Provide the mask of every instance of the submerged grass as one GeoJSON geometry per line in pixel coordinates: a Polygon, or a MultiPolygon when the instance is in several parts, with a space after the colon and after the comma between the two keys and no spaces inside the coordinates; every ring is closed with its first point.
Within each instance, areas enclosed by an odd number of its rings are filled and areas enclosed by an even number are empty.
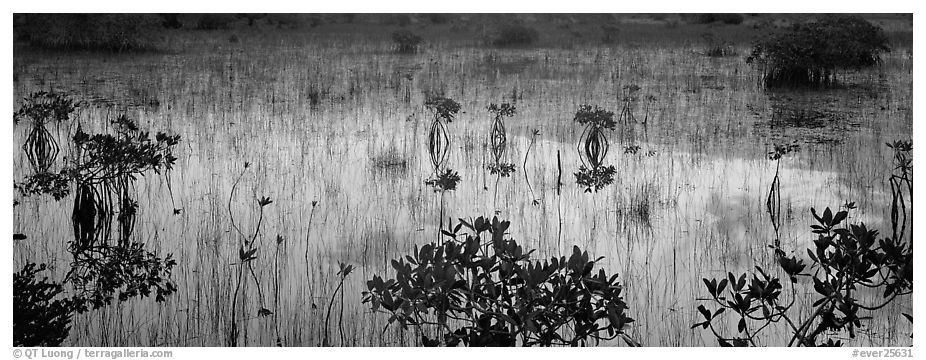
{"type": "MultiPolygon", "coordinates": [[[[387,321],[360,304],[363,280],[390,270],[388,260],[432,239],[443,218],[496,211],[512,221],[510,236],[542,257],[565,252],[575,244],[608,259],[602,266],[620,275],[636,320],[629,334],[649,346],[699,346],[715,344],[707,334],[691,329],[701,279],[774,262],[767,247],[775,239],[764,205],[774,167],[764,156],[779,137],[796,137],[790,125],[768,126],[775,103],[757,85],[758,72],[736,57],[691,56],[704,50],[696,35],[686,44],[675,35],[692,29],[636,25],[623,26],[610,44],[580,43],[568,48],[544,45],[555,40],[540,34],[539,47],[508,49],[474,47],[469,40],[456,41],[448,25],[425,35],[426,44],[416,55],[396,55],[388,36],[368,39],[337,24],[307,32],[235,32],[241,41],[229,44],[226,34],[184,34],[186,53],[114,58],[105,63],[96,55],[74,55],[55,61],[18,52],[14,58],[15,97],[40,89],[65,89],[84,101],[89,96],[116,98],[127,88],[149,84],[160,105],[128,107],[142,122],[163,125],[187,140],[171,176],[176,205],[158,196],[167,184],[160,178],[139,178],[137,190],[141,210],[136,232],[153,248],[175,253],[178,293],[165,304],[127,303],[77,318],[67,343],[76,346],[225,346],[233,330],[240,346],[316,346],[324,343],[354,346],[419,346],[420,336],[385,328],[387,321]],[[658,100],[634,107],[637,119],[615,128],[613,149],[640,146],[635,155],[615,151],[607,160],[617,168],[614,185],[592,196],[568,180],[579,160],[573,147],[580,134],[570,122],[578,104],[593,103],[618,113],[624,106],[623,89],[632,83],[658,100]],[[429,120],[424,94],[435,89],[460,102],[463,110],[453,122],[453,148],[448,160],[463,178],[457,189],[438,202],[421,180],[432,172],[426,149],[429,120]],[[519,160],[524,174],[499,183],[497,190],[483,188],[481,140],[489,130],[482,108],[509,96],[517,88],[518,115],[507,121],[509,158],[519,160]],[[236,228],[263,230],[253,242],[280,235],[286,242],[259,250],[251,272],[237,265],[240,241],[227,210],[232,187],[237,192],[231,205],[236,228]],[[239,275],[274,285],[272,316],[259,316],[258,287],[242,284],[239,275]],[[517,59],[521,70],[509,71],[486,62],[486,58],[517,59]],[[252,203],[264,195],[274,199],[261,218],[252,203]],[[235,184],[242,160],[253,164],[253,173],[235,184]],[[338,276],[338,262],[355,267],[351,277],[338,276]],[[558,187],[557,156],[566,174],[558,187]]],[[[789,250],[806,248],[810,206],[835,206],[855,198],[860,219],[879,229],[890,222],[890,189],[885,177],[893,153],[879,144],[912,134],[912,63],[902,49],[886,55],[883,69],[847,75],[847,81],[869,88],[881,84],[874,99],[851,89],[832,90],[830,108],[850,110],[853,124],[841,143],[819,143],[797,136],[805,144],[780,173],[781,246],[789,250]]],[[[15,242],[14,263],[41,257],[55,264],[58,278],[66,272],[67,209],[50,199],[24,198],[14,215],[14,228],[30,238],[61,239],[61,243],[15,242]]],[[[853,346],[900,346],[909,344],[909,327],[898,311],[913,306],[908,301],[885,308],[853,346]]],[[[100,127],[112,109],[102,104],[79,110],[83,127],[100,127]]],[[[24,169],[26,158],[16,153],[13,169],[24,169]]],[[[731,35],[739,54],[747,43],[731,35]]],[[[13,140],[21,144],[26,135],[18,131],[13,140]]],[[[65,127],[50,134],[63,139],[65,127]]]]}

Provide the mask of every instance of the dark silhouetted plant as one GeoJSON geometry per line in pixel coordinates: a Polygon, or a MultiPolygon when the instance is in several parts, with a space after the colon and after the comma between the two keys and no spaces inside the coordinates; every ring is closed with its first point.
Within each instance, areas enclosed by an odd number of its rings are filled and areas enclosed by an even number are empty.
{"type": "Polygon", "coordinates": [[[456,190],[457,185],[461,179],[457,172],[451,169],[447,169],[440,173],[434,177],[426,180],[425,184],[432,187],[435,192],[451,191],[456,190]]]}
{"type": "Polygon", "coordinates": [[[525,249],[504,235],[510,222],[480,217],[472,221],[462,220],[441,231],[447,239],[442,245],[434,242],[415,248],[413,254],[391,261],[395,276],[384,278],[377,275],[367,282],[367,291],[363,291],[363,300],[375,311],[389,314],[388,325],[397,324],[404,330],[414,326],[423,330],[421,341],[426,346],[514,346],[519,343],[524,346],[581,346],[607,339],[623,338],[628,344],[638,345],[623,332],[633,319],[625,315],[628,307],[621,296],[622,288],[615,275],[607,275],[603,268],[594,272],[595,264],[603,258],[590,260],[588,253],[574,247],[571,255],[542,261],[531,260],[532,250],[525,249]]]}
{"type": "Polygon", "coordinates": [[[346,278],[353,270],[353,265],[344,264],[338,261],[339,270],[336,275],[339,277],[339,283],[330,299],[325,320],[325,326],[324,337],[322,342],[322,346],[331,346],[329,338],[329,327],[331,313],[335,299],[339,292],[341,293],[340,302],[339,331],[340,341],[340,346],[345,346],[345,337],[343,331],[343,319],[344,301],[343,290],[342,292],[344,282],[346,278]]]}
{"type": "Polygon", "coordinates": [[[402,53],[413,53],[417,52],[422,39],[420,36],[408,30],[398,30],[392,33],[392,38],[395,43],[397,52],[402,53]]]}
{"type": "Polygon", "coordinates": [[[52,92],[37,92],[24,99],[24,104],[13,114],[14,124],[28,123],[30,130],[22,148],[35,175],[44,174],[50,171],[60,150],[59,145],[45,126],[49,123],[59,123],[67,121],[78,105],[64,95],[52,92]]]}
{"type": "MultiPolygon", "coordinates": [[[[144,244],[132,240],[137,204],[130,191],[136,178],[150,171],[157,173],[168,172],[176,161],[171,149],[179,143],[179,137],[158,133],[153,140],[124,114],[112,121],[116,134],[86,134],[79,127],[72,138],[73,155],[58,173],[41,173],[30,176],[16,186],[23,195],[50,193],[57,201],[68,195],[72,184],[76,188],[72,218],[74,237],[67,245],[74,258],[65,280],[73,284],[78,292],[74,300],[79,306],[96,309],[109,304],[117,295],[121,302],[137,296],[148,296],[154,290],[158,302],[175,291],[174,284],[168,279],[175,262],[169,255],[163,259],[144,250],[144,244]],[[111,242],[114,220],[118,225],[115,232],[119,242],[111,242]]],[[[58,120],[69,117],[64,112],[45,111],[58,120]]],[[[69,106],[59,106],[53,108],[74,110],[69,106]]]]}
{"type": "Polygon", "coordinates": [[[912,141],[896,141],[892,144],[886,144],[895,152],[892,161],[894,168],[889,180],[891,188],[892,199],[891,206],[892,238],[897,239],[904,239],[908,214],[912,214],[912,189],[913,185],[912,176],[912,141]],[[907,200],[910,200],[910,209],[907,208],[907,200]]]}
{"type": "Polygon", "coordinates": [[[783,296],[784,288],[780,279],[757,266],[750,280],[745,272],[738,277],[729,272],[726,279],[702,279],[711,297],[709,301],[717,306],[716,311],[701,305],[697,308],[705,320],[692,326],[711,330],[721,346],[757,346],[761,332],[774,323],[784,323],[791,334],[787,346],[842,346],[842,341],[832,339],[838,334],[847,333],[852,339],[865,318],[861,312],[877,310],[892,302],[896,297],[912,294],[913,281],[912,264],[912,243],[892,238],[878,238],[878,232],[867,228],[863,223],[839,226],[848,216],[848,210],[833,213],[828,207],[821,215],[811,209],[817,224],[810,226],[817,237],[812,248],[806,250],[811,263],[809,267],[799,256],[777,256],[780,269],[787,275],[791,288],[790,301],[783,296]],[[810,310],[794,310],[798,277],[810,277],[816,295],[810,310]],[[724,312],[738,319],[736,335],[725,334],[713,326],[724,312]],[[881,299],[866,304],[857,296],[865,289],[872,289],[883,295],[881,299]],[[811,314],[802,319],[800,314],[811,314]]]}
{"type": "MultiPolygon", "coordinates": [[[[489,132],[487,136],[491,155],[491,163],[486,166],[492,175],[497,175],[497,179],[501,177],[508,177],[511,173],[515,171],[515,164],[504,161],[505,154],[507,150],[507,133],[505,124],[503,120],[504,117],[511,117],[515,115],[516,109],[514,105],[507,103],[502,103],[500,106],[493,103],[486,108],[493,114],[493,120],[489,132]]],[[[496,180],[496,193],[497,191],[497,182],[496,180]]]]}
{"type": "Polygon", "coordinates": [[[63,297],[64,289],[62,284],[49,281],[46,276],[38,280],[37,275],[47,269],[45,264],[38,265],[28,262],[21,270],[13,274],[13,346],[38,347],[58,346],[68,337],[72,315],[77,310],[74,301],[67,297],[63,297]]]}
{"type": "MultiPolygon", "coordinates": [[[[428,148],[433,170],[433,175],[425,180],[425,184],[431,187],[436,192],[440,192],[440,209],[438,216],[439,228],[443,228],[444,204],[444,194],[448,191],[454,191],[461,178],[457,172],[447,166],[446,162],[450,149],[450,137],[444,122],[450,124],[461,108],[460,104],[453,100],[442,96],[429,96],[426,100],[425,105],[434,115],[428,138],[428,148]]],[[[438,234],[438,242],[441,236],[438,234]]]]}
{"type": "MultiPolygon", "coordinates": [[[[76,189],[72,217],[74,229],[74,241],[71,245],[72,250],[99,245],[108,246],[114,219],[118,222],[117,235],[121,246],[127,246],[133,227],[138,203],[131,197],[135,179],[150,171],[167,176],[169,185],[169,172],[176,160],[171,150],[179,143],[180,136],[157,133],[154,139],[149,138],[148,132],[141,131],[133,121],[122,114],[111,122],[116,134],[86,134],[79,126],[72,138],[73,154],[59,172],[41,172],[29,176],[15,186],[22,195],[50,194],[58,201],[70,193],[72,186],[76,189]]],[[[65,116],[59,113],[56,117],[65,116]]]]}
{"type": "Polygon", "coordinates": [[[449,154],[450,148],[450,137],[444,122],[448,123],[452,122],[455,116],[460,110],[460,105],[454,100],[440,96],[433,96],[426,100],[425,106],[434,113],[434,117],[431,126],[428,137],[428,149],[433,169],[433,177],[426,180],[426,184],[433,186],[435,191],[445,191],[454,190],[460,178],[455,171],[446,167],[446,160],[449,154]]]}
{"type": "Polygon", "coordinates": [[[581,165],[578,172],[574,174],[576,177],[577,184],[586,188],[584,192],[588,193],[593,191],[596,192],[613,183],[614,176],[616,172],[616,169],[613,165],[609,166],[602,166],[591,168],[581,165]]]}
{"type": "Polygon", "coordinates": [[[614,113],[595,106],[587,105],[581,105],[575,116],[574,121],[585,127],[580,137],[577,147],[581,162],[579,172],[575,173],[577,184],[586,188],[585,192],[598,191],[613,182],[613,177],[616,171],[613,165],[608,167],[603,164],[609,148],[609,143],[604,130],[612,131],[615,127],[614,113]]]}
{"type": "Polygon", "coordinates": [[[170,254],[163,258],[145,250],[143,242],[132,242],[127,244],[113,245],[99,244],[94,246],[69,249],[74,256],[70,270],[65,277],[65,282],[73,284],[76,292],[74,299],[80,311],[95,310],[111,304],[116,298],[121,302],[137,297],[147,297],[154,294],[156,302],[162,302],[177,289],[171,278],[172,269],[177,264],[170,254]]]}
{"type": "Polygon", "coordinates": [[[763,85],[767,87],[800,86],[829,87],[836,85],[837,71],[841,70],[868,67],[881,63],[880,54],[889,51],[888,40],[881,28],[855,15],[828,15],[819,17],[812,22],[796,23],[784,31],[775,33],[755,45],[746,62],[761,65],[763,85]]]}
{"type": "MultiPolygon", "coordinates": [[[[67,305],[72,311],[82,313],[112,304],[117,298],[120,303],[133,298],[153,296],[160,303],[177,290],[170,278],[176,262],[170,254],[163,258],[146,250],[143,243],[135,241],[132,236],[138,204],[132,197],[133,184],[136,178],[150,172],[167,174],[175,162],[172,150],[179,142],[180,137],[158,133],[153,140],[131,120],[123,115],[111,121],[115,134],[102,134],[90,135],[82,131],[79,125],[71,140],[72,150],[68,160],[57,173],[43,171],[32,175],[16,186],[23,196],[50,194],[58,201],[67,196],[72,186],[76,188],[72,217],[74,236],[68,243],[67,250],[72,254],[72,261],[63,281],[73,286],[67,305]],[[119,241],[111,241],[114,220],[118,225],[115,234],[119,241]]],[[[75,108],[72,102],[61,97],[45,93],[35,96],[13,117],[16,122],[28,120],[34,124],[68,119],[75,108]]],[[[25,281],[22,291],[32,291],[39,287],[52,297],[60,292],[49,286],[25,281]]],[[[21,274],[24,279],[33,275],[38,271],[33,268],[24,269],[21,274]]],[[[36,296],[28,293],[18,293],[13,296],[36,296]]],[[[50,297],[44,300],[36,298],[35,302],[49,301],[50,297]]],[[[65,331],[54,336],[67,336],[65,331]]],[[[36,321],[44,319],[36,315],[36,321]]]]}
{"type": "Polygon", "coordinates": [[[128,243],[134,224],[138,203],[131,197],[135,179],[150,171],[167,176],[177,159],[171,150],[179,143],[180,135],[171,136],[160,132],[152,140],[147,132],[139,130],[135,122],[123,114],[112,121],[116,134],[101,134],[89,135],[78,128],[71,141],[77,152],[73,157],[74,161],[66,166],[63,172],[74,181],[76,188],[73,216],[75,238],[80,246],[89,246],[96,243],[109,243],[111,225],[115,216],[119,226],[117,234],[120,244],[128,243]]]}
{"type": "Polygon", "coordinates": [[[531,133],[531,140],[525,153],[524,158],[522,165],[523,172],[525,180],[531,195],[532,205],[536,206],[540,204],[540,200],[535,197],[527,172],[527,160],[531,150],[536,141],[536,137],[540,135],[540,130],[534,129],[531,133]]]}
{"type": "Polygon", "coordinates": [[[318,201],[314,199],[311,203],[312,207],[309,218],[307,224],[304,259],[305,259],[305,279],[308,284],[306,285],[311,286],[311,273],[310,266],[311,262],[309,261],[310,253],[310,246],[309,246],[312,227],[312,222],[314,218],[314,215],[318,206],[318,201]]]}
{"type": "MultiPolygon", "coordinates": [[[[273,262],[274,284],[273,282],[274,296],[274,303],[273,305],[276,310],[280,309],[280,256],[281,250],[285,252],[286,243],[285,238],[278,234],[276,237],[276,243],[273,262]]],[[[276,346],[281,347],[283,346],[283,342],[279,328],[279,323],[278,319],[279,311],[277,311],[272,314],[276,339],[276,346]]]]}
{"type": "Polygon", "coordinates": [[[170,279],[171,269],[177,264],[169,255],[163,259],[143,250],[143,244],[133,243],[126,246],[99,246],[74,254],[74,260],[63,282],[73,285],[73,291],[64,298],[64,284],[50,282],[46,277],[39,281],[34,276],[47,268],[44,264],[37,267],[32,263],[27,263],[22,270],[14,274],[14,343],[18,346],[58,346],[68,335],[72,315],[98,309],[111,304],[117,297],[120,302],[133,298],[150,296],[153,290],[157,302],[162,302],[177,289],[170,279]]]}
{"type": "Polygon", "coordinates": [[[770,187],[766,202],[766,209],[769,215],[775,234],[774,247],[776,255],[782,255],[784,254],[780,248],[781,206],[780,181],[779,175],[780,173],[780,162],[781,158],[790,153],[799,151],[800,147],[796,144],[776,144],[773,151],[767,153],[769,160],[776,162],[775,168],[775,172],[772,183],[770,187]]]}
{"type": "MultiPolygon", "coordinates": [[[[843,341],[834,339],[846,333],[853,339],[868,317],[864,314],[883,308],[899,297],[913,294],[913,240],[904,236],[903,223],[894,220],[890,237],[880,237],[877,230],[868,229],[864,223],[849,224],[849,211],[855,209],[855,202],[847,202],[843,210],[835,212],[827,208],[820,214],[812,207],[811,211],[816,223],[810,226],[817,238],[806,252],[810,262],[809,266],[797,255],[787,256],[776,239],[775,254],[780,269],[787,275],[791,288],[790,301],[784,298],[782,280],[757,266],[750,281],[745,273],[737,277],[729,272],[726,279],[703,280],[713,303],[720,307],[714,311],[702,305],[697,308],[705,320],[692,326],[711,330],[722,346],[756,346],[761,332],[772,324],[784,323],[791,334],[787,346],[841,346],[843,341]],[[798,295],[796,288],[798,277],[809,277],[816,293],[810,309],[793,309],[798,295]],[[715,322],[728,309],[738,318],[736,335],[725,335],[714,327],[715,322]],[[858,294],[873,293],[881,296],[871,301],[864,301],[858,294]]],[[[895,167],[890,177],[893,192],[895,177],[912,180],[911,141],[900,141],[888,145],[895,150],[895,167]]],[[[892,198],[892,220],[896,211],[912,211],[912,198],[892,198]]],[[[769,152],[769,159],[776,160],[796,149],[796,145],[777,145],[774,152],[769,152]]],[[[777,211],[769,207],[773,223],[777,222],[777,211]]],[[[912,322],[912,315],[903,315],[912,322]]]]}
{"type": "Polygon", "coordinates": [[[36,173],[29,175],[21,182],[14,185],[14,186],[22,196],[40,195],[47,194],[52,196],[57,202],[70,194],[70,187],[72,180],[64,170],[58,173],[48,172],[36,173]]]}
{"type": "MultiPolygon", "coordinates": [[[[257,200],[259,212],[258,221],[252,235],[247,235],[236,225],[232,211],[231,203],[238,184],[251,164],[245,161],[242,171],[234,182],[230,193],[228,206],[230,222],[233,228],[239,235],[238,270],[236,285],[232,302],[232,315],[230,321],[230,327],[227,339],[229,346],[237,346],[239,333],[238,329],[237,306],[243,280],[246,267],[254,282],[258,293],[258,306],[257,317],[273,316],[274,312],[266,308],[259,278],[254,270],[253,263],[258,257],[257,253],[261,246],[257,242],[260,237],[260,232],[265,212],[264,208],[274,202],[268,197],[262,197],[257,200]]],[[[245,333],[245,341],[247,336],[245,333]]]]}

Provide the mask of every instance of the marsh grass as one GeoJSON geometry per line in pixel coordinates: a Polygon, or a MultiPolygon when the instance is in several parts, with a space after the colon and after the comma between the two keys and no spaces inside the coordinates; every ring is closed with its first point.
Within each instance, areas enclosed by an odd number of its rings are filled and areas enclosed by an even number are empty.
{"type": "Polygon", "coordinates": [[[369,161],[374,173],[380,175],[403,175],[408,172],[411,160],[396,147],[390,147],[372,156],[369,161]]]}
{"type": "MultiPolygon", "coordinates": [[[[847,198],[858,199],[854,216],[870,224],[890,222],[890,187],[880,175],[890,169],[891,148],[868,145],[906,137],[912,132],[912,62],[902,49],[885,55],[883,68],[846,79],[857,84],[882,72],[886,83],[875,98],[844,88],[828,93],[833,108],[849,110],[853,130],[839,143],[813,143],[802,129],[786,122],[768,126],[775,101],[757,85],[758,71],[736,58],[700,57],[703,26],[627,23],[607,48],[594,36],[566,42],[567,34],[546,30],[533,48],[479,48],[476,28],[454,33],[446,23],[422,35],[429,45],[414,55],[395,55],[387,27],[323,25],[309,31],[236,31],[241,42],[229,43],[224,32],[179,33],[170,46],[182,53],[113,58],[104,63],[94,54],[77,54],[57,61],[18,50],[14,57],[14,98],[48,87],[109,99],[123,99],[126,87],[149,87],[161,105],[126,107],[143,124],[157,124],[185,138],[172,177],[175,205],[158,195],[168,186],[161,178],[140,179],[136,184],[141,219],[135,229],[155,250],[175,253],[177,293],[162,305],[129,302],[96,314],[77,316],[66,344],[77,346],[212,346],[228,344],[228,322],[237,317],[240,346],[317,346],[325,338],[351,346],[420,346],[420,334],[383,330],[388,320],[364,309],[360,302],[363,280],[385,271],[386,261],[432,240],[445,218],[486,212],[494,192],[482,190],[480,141],[489,130],[482,107],[518,91],[518,121],[507,124],[509,157],[521,160],[524,174],[501,183],[496,202],[500,215],[513,221],[509,233],[543,256],[565,253],[574,245],[608,258],[601,266],[621,275],[626,300],[634,310],[630,336],[652,346],[700,346],[716,344],[708,335],[690,329],[702,278],[774,263],[767,246],[774,238],[764,203],[775,165],[765,158],[769,146],[780,138],[802,141],[802,151],[782,165],[780,188],[782,208],[781,245],[788,250],[806,247],[809,206],[840,204],[847,198]],[[620,110],[623,87],[632,83],[659,100],[650,104],[648,125],[636,122],[619,125],[611,139],[614,150],[637,144],[642,149],[632,156],[616,151],[607,159],[617,169],[613,186],[591,197],[568,181],[580,160],[573,148],[582,132],[571,121],[579,104],[589,103],[620,110]],[[434,173],[427,149],[430,114],[423,106],[426,92],[441,89],[463,107],[452,125],[452,150],[446,157],[462,177],[456,191],[444,193],[442,201],[420,180],[434,173]],[[240,237],[231,225],[227,200],[244,159],[255,168],[237,184],[232,210],[237,227],[251,230],[261,221],[261,233],[286,238],[278,253],[266,238],[251,271],[237,265],[240,237]],[[266,286],[278,281],[280,293],[270,316],[257,316],[258,288],[245,282],[235,297],[239,271],[266,286]],[[394,146],[406,163],[407,178],[374,179],[370,168],[394,146]],[[503,71],[483,59],[518,59],[518,71],[503,71]],[[265,196],[275,199],[260,218],[252,200],[265,196]],[[354,266],[353,274],[341,283],[337,261],[354,266]],[[329,91],[314,102],[310,85],[329,91]],[[333,321],[344,326],[324,326],[329,305],[333,321]],[[462,150],[469,138],[474,145],[471,151],[462,150]]],[[[68,255],[60,242],[70,227],[68,210],[51,201],[19,199],[13,229],[30,237],[13,245],[14,265],[36,258],[48,259],[50,279],[64,276],[68,255]]],[[[901,346],[909,344],[909,326],[899,314],[913,305],[903,301],[882,309],[852,346],[901,346]]],[[[101,120],[114,110],[102,104],[79,110],[86,129],[107,126],[101,120]]],[[[744,25],[718,27],[742,52],[750,36],[744,25]]],[[[29,168],[27,158],[17,152],[13,169],[29,168]]],[[[643,99],[633,107],[638,119],[647,113],[643,99]]],[[[14,141],[20,145],[28,134],[17,126],[14,141]]],[[[849,126],[837,118],[830,126],[849,126]]],[[[772,328],[768,336],[786,336],[772,328]]],[[[51,136],[63,136],[51,126],[51,136]]]]}

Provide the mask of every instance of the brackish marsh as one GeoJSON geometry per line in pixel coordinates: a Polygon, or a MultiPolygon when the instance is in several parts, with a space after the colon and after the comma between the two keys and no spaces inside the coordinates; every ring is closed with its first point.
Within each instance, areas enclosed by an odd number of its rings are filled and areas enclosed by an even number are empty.
{"type": "MultiPolygon", "coordinates": [[[[414,22],[404,27],[424,37],[416,51],[398,51],[391,35],[398,24],[337,23],[291,29],[242,25],[231,29],[166,32],[165,50],[134,53],[40,50],[18,43],[14,49],[14,108],[33,92],[53,90],[81,103],[69,120],[48,127],[58,143],[67,144],[74,130],[112,132],[111,120],[124,113],[142,128],[180,135],[171,172],[138,177],[132,189],[139,208],[133,234],[152,253],[173,254],[176,291],[163,302],[135,298],[75,316],[65,346],[421,346],[421,334],[386,325],[388,316],[372,311],[361,299],[370,278],[393,273],[392,261],[439,237],[439,228],[459,218],[497,217],[511,222],[507,235],[542,258],[571,254],[574,244],[601,261],[596,265],[619,277],[632,321],[624,332],[643,346],[716,346],[713,334],[691,326],[702,319],[697,307],[706,296],[702,280],[776,266],[776,255],[769,247],[777,236],[767,211],[768,191],[778,170],[781,250],[805,259],[814,239],[811,210],[856,203],[850,219],[887,234],[891,226],[891,184],[893,149],[883,144],[913,137],[912,36],[912,20],[903,16],[876,18],[891,35],[891,51],[881,54],[881,65],[838,74],[839,87],[831,89],[765,89],[760,82],[762,71],[744,60],[760,31],[750,25],[696,24],[631,15],[608,18],[618,28],[601,41],[598,28],[569,16],[519,16],[542,31],[532,45],[498,46],[484,40],[486,25],[460,17],[447,23],[414,22]],[[572,120],[583,104],[594,104],[619,116],[626,107],[635,119],[619,122],[610,133],[606,163],[616,168],[612,184],[591,193],[574,182],[583,160],[575,149],[584,129],[572,120]],[[446,161],[462,178],[454,191],[436,192],[423,181],[434,174],[428,147],[433,114],[424,104],[435,93],[457,101],[461,110],[446,124],[450,146],[446,161]],[[498,161],[515,165],[510,177],[491,174],[493,115],[488,106],[509,103],[517,110],[504,118],[505,146],[498,161]],[[730,40],[721,56],[709,56],[702,33],[730,40]],[[249,269],[241,264],[240,242],[256,233],[249,269]],[[767,157],[777,146],[792,144],[798,148],[775,162],[767,157]]],[[[32,261],[50,264],[45,276],[62,279],[72,259],[65,242],[72,237],[71,201],[17,194],[12,227],[29,238],[13,242],[14,269],[32,261]]],[[[901,314],[913,312],[909,295],[875,311],[856,337],[842,339],[852,346],[909,346],[913,326],[901,314]]],[[[29,159],[19,150],[29,134],[25,127],[14,126],[14,183],[30,173],[29,159]]],[[[797,303],[809,307],[815,290],[811,281],[797,281],[797,303]]],[[[790,336],[786,328],[772,326],[758,345],[779,344],[790,336]]],[[[72,149],[62,144],[58,159],[76,156],[72,149]]],[[[861,289],[861,298],[881,296],[861,289]]],[[[624,345],[614,339],[601,345],[624,345]]]]}

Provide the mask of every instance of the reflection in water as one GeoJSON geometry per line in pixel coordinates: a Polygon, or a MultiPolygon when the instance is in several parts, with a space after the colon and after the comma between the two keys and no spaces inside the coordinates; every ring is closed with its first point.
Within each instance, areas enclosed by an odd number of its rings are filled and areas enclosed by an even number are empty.
{"type": "MultiPolygon", "coordinates": [[[[275,264],[276,247],[258,248],[253,273],[263,281],[279,278],[279,301],[271,310],[279,317],[240,316],[241,325],[251,335],[243,345],[276,345],[276,326],[285,345],[318,345],[324,336],[324,313],[312,307],[329,299],[337,285],[338,261],[357,268],[343,283],[345,334],[351,345],[411,344],[416,340],[381,331],[387,320],[359,305],[365,280],[388,269],[388,262],[435,238],[438,226],[448,219],[495,214],[512,222],[508,235],[543,258],[566,254],[574,244],[603,259],[601,267],[620,274],[633,323],[629,331],[647,345],[713,345],[708,335],[690,329],[702,291],[700,278],[721,276],[774,261],[768,247],[779,237],[781,251],[800,256],[811,243],[809,207],[835,207],[853,200],[859,207],[851,219],[882,230],[890,226],[890,150],[880,144],[909,136],[912,128],[912,81],[903,75],[911,64],[885,70],[888,82],[878,97],[860,96],[856,89],[827,91],[819,100],[802,93],[768,95],[755,87],[755,71],[735,59],[691,57],[691,49],[662,47],[492,50],[448,47],[445,53],[396,57],[350,41],[333,48],[322,46],[267,48],[267,56],[249,56],[233,51],[194,55],[167,55],[100,63],[98,59],[75,57],[69,62],[34,62],[16,72],[61,74],[43,85],[25,76],[13,85],[18,95],[43,86],[86,89],[82,94],[106,94],[142,84],[159,97],[160,106],[136,108],[140,122],[162,125],[185,138],[172,177],[176,205],[161,195],[168,185],[159,177],[139,178],[135,185],[138,211],[134,234],[153,248],[175,254],[177,290],[166,303],[130,302],[104,316],[81,316],[70,340],[75,344],[152,345],[222,345],[227,339],[222,323],[229,318],[239,251],[227,214],[230,190],[240,164],[249,160],[257,170],[241,183],[233,204],[236,224],[253,229],[258,216],[240,207],[263,195],[274,199],[263,220],[262,234],[285,237],[275,264]],[[623,109],[622,90],[630,83],[659,100],[632,104],[637,122],[616,125],[607,162],[615,167],[613,184],[591,195],[568,180],[583,160],[573,148],[584,131],[571,121],[579,104],[596,104],[606,109],[623,109]],[[481,108],[517,93],[518,114],[506,120],[506,157],[523,160],[524,174],[499,184],[497,198],[481,184],[483,139],[490,130],[481,108]],[[462,106],[438,154],[459,171],[459,185],[441,201],[421,180],[435,171],[428,148],[430,124],[424,93],[442,88],[462,106]],[[802,150],[781,160],[776,196],[780,200],[777,235],[768,217],[767,199],[778,166],[766,157],[776,144],[800,143],[802,150]],[[485,65],[492,53],[516,65],[485,65]],[[305,84],[315,84],[328,95],[313,97],[305,84]],[[558,192],[558,153],[562,160],[563,185],[558,192]],[[304,71],[306,60],[327,71],[304,71]]],[[[15,228],[35,238],[69,238],[68,210],[52,202],[22,201],[48,221],[24,214],[14,215],[15,228]]],[[[883,309],[871,328],[894,337],[859,341],[858,345],[893,345],[906,340],[898,313],[912,305],[907,300],[883,309]]],[[[61,261],[71,256],[65,247],[16,242],[14,259],[18,264],[34,254],[61,261]]],[[[80,116],[89,123],[105,118],[106,109],[86,108],[80,116]]],[[[151,259],[128,244],[117,256],[151,259]]],[[[257,288],[243,289],[242,298],[258,299],[257,288]]],[[[24,165],[27,160],[16,154],[13,162],[24,165]]]]}

